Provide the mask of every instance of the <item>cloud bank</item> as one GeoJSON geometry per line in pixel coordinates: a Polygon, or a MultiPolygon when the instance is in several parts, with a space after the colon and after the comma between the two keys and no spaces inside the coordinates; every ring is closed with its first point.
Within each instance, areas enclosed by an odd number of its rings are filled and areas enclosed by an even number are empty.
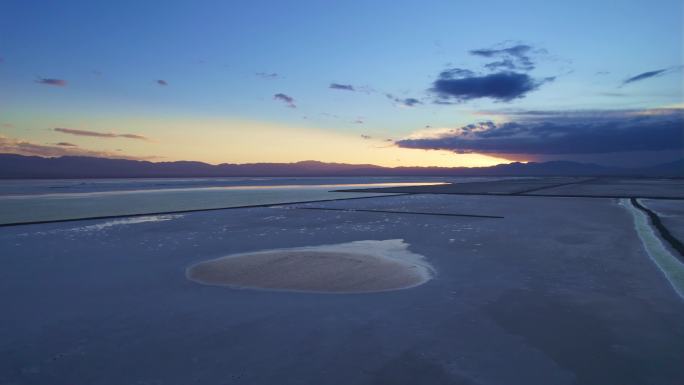
{"type": "Polygon", "coordinates": [[[581,112],[550,112],[532,111],[515,115],[512,121],[498,124],[490,121],[485,121],[467,125],[433,137],[401,140],[396,142],[398,146],[408,148],[448,150],[461,153],[544,155],[599,154],[623,152],[684,150],[684,109],[662,109],[660,110],[641,110],[609,111],[603,114],[599,111],[581,112]]]}

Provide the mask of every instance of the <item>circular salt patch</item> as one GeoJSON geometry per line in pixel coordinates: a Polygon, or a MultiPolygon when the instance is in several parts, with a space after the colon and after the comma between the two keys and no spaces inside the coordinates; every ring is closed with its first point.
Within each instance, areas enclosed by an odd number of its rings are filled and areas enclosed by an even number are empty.
{"type": "Polygon", "coordinates": [[[383,241],[363,241],[337,245],[266,251],[228,256],[195,264],[187,269],[186,274],[189,279],[204,284],[248,288],[313,292],[352,293],[386,291],[412,287],[422,284],[432,277],[432,269],[419,255],[408,252],[402,240],[389,240],[389,245],[383,241]]]}

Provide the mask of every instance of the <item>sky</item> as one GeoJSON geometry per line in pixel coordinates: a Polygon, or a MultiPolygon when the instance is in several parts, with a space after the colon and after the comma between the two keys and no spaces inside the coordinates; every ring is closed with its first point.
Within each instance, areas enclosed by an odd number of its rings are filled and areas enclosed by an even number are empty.
{"type": "Polygon", "coordinates": [[[486,166],[513,161],[574,160],[621,166],[644,166],[682,158],[684,142],[684,6],[681,0],[637,1],[408,1],[362,0],[333,1],[309,0],[287,1],[71,1],[5,0],[0,3],[0,152],[42,156],[85,155],[159,161],[191,160],[212,163],[294,162],[303,160],[395,166],[486,166]]]}

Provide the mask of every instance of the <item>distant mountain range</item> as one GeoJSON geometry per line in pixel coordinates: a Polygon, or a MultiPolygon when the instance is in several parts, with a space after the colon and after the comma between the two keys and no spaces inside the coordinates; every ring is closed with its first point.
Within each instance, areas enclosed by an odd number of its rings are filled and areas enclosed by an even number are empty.
{"type": "Polygon", "coordinates": [[[539,163],[521,163],[517,162],[487,167],[398,167],[392,168],[366,164],[347,164],[306,161],[291,163],[224,164],[212,165],[200,162],[185,161],[167,162],[155,162],[119,159],[68,156],[49,158],[11,154],[0,154],[0,179],[19,178],[125,178],[178,177],[297,176],[635,176],[658,177],[684,177],[684,159],[672,162],[644,168],[626,168],[608,167],[595,164],[566,161],[554,161],[539,163]]]}

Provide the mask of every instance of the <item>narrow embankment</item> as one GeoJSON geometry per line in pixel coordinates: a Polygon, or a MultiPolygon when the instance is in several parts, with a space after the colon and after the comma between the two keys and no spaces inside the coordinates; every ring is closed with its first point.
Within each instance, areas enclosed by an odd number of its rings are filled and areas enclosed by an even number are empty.
{"type": "Polygon", "coordinates": [[[684,299],[684,265],[682,253],[682,245],[680,241],[672,235],[662,223],[656,214],[639,203],[637,199],[620,199],[620,204],[628,210],[632,215],[634,220],[635,228],[647,253],[654,262],[663,273],[671,285],[679,295],[684,299]],[[668,249],[664,242],[668,243],[671,249],[668,249]]]}
{"type": "Polygon", "coordinates": [[[670,232],[667,228],[662,222],[660,218],[656,213],[640,203],[637,198],[631,198],[630,200],[633,206],[637,207],[640,210],[647,214],[650,220],[652,225],[657,229],[660,235],[678,254],[678,258],[684,263],[684,244],[670,232]]]}

